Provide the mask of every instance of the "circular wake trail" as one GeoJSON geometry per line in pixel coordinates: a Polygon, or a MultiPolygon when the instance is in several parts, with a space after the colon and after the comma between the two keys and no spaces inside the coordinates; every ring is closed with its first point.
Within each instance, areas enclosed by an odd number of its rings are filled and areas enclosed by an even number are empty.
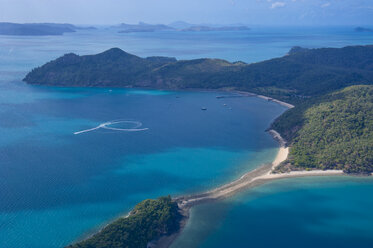
{"type": "Polygon", "coordinates": [[[123,121],[119,120],[117,121],[112,121],[106,122],[101,124],[96,127],[80,131],[74,132],[74,135],[80,134],[97,130],[101,128],[109,130],[119,131],[128,132],[134,132],[145,131],[149,129],[150,128],[140,128],[142,125],[142,123],[137,121],[123,121]],[[119,124],[121,123],[127,123],[135,125],[131,128],[120,128],[110,127],[110,125],[119,124]]]}

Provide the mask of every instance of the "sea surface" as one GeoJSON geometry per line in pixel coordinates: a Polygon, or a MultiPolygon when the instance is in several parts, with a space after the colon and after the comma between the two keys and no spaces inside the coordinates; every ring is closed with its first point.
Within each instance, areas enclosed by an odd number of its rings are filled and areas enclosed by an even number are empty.
{"type": "Polygon", "coordinates": [[[192,209],[190,220],[180,236],[170,248],[193,248],[197,247],[206,248],[241,247],[266,248],[270,247],[287,248],[312,248],[317,247],[328,248],[332,247],[345,248],[357,247],[362,248],[373,248],[373,202],[372,198],[373,190],[373,178],[332,177],[305,178],[287,179],[272,182],[254,189],[249,190],[230,199],[219,202],[200,205],[192,209]]]}
{"type": "MultiPolygon", "coordinates": [[[[373,37],[370,33],[354,33],[353,27],[307,28],[280,28],[258,27],[249,31],[233,32],[179,33],[171,32],[120,34],[111,30],[83,31],[62,36],[34,37],[0,36],[0,248],[53,248],[62,247],[87,236],[117,217],[125,214],[139,201],[164,195],[179,195],[207,190],[227,182],[262,164],[271,162],[277,153],[278,145],[265,131],[273,120],[287,109],[274,103],[251,97],[236,97],[232,94],[217,92],[177,91],[162,91],[137,89],[83,88],[65,88],[30,86],[22,82],[23,77],[33,68],[67,53],[92,54],[114,47],[142,56],[164,55],[185,59],[205,57],[226,59],[232,61],[255,62],[286,54],[291,47],[297,45],[308,47],[339,47],[358,44],[373,44],[373,37]],[[228,96],[218,99],[218,95],[228,96]]],[[[223,203],[233,222],[236,206],[248,204],[257,200],[247,194],[223,203]]],[[[373,195],[372,187],[365,183],[355,182],[355,191],[350,198],[346,193],[346,201],[359,206],[359,199],[356,195],[373,195]]],[[[280,212],[283,218],[298,206],[290,204],[300,197],[292,191],[275,191],[266,197],[281,200],[282,194],[289,203],[289,212],[280,212]]],[[[196,246],[219,247],[216,242],[193,238],[196,246]]],[[[225,229],[223,225],[215,234],[235,229],[236,225],[232,225],[225,229]]],[[[216,215],[215,221],[222,223],[227,219],[222,215],[216,215]]],[[[268,222],[268,229],[275,229],[277,224],[268,222]]],[[[311,182],[308,190],[322,190],[323,186],[314,189],[311,182]]],[[[195,208],[192,218],[198,215],[200,208],[195,208]]],[[[372,197],[367,197],[366,204],[372,204],[372,197]]],[[[362,216],[371,217],[371,213],[362,212],[362,216]]],[[[351,219],[341,219],[341,223],[349,223],[351,219]]],[[[247,219],[255,213],[247,211],[247,219]]],[[[304,225],[313,220],[304,218],[304,225]]],[[[190,229],[197,222],[191,221],[189,225],[190,229]]],[[[338,203],[333,208],[343,208],[338,203]]],[[[207,224],[205,232],[212,229],[207,224]]]]}

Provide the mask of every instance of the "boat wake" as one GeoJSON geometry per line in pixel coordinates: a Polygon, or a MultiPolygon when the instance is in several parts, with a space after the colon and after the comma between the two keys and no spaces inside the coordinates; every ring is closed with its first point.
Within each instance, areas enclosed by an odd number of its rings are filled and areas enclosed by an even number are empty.
{"type": "Polygon", "coordinates": [[[103,123],[93,128],[80,131],[74,132],[74,135],[80,134],[84,133],[89,132],[100,129],[105,129],[117,131],[130,132],[134,132],[145,131],[149,129],[150,128],[141,128],[142,124],[141,122],[137,121],[119,120],[115,120],[117,121],[111,121],[103,123]],[[116,124],[120,124],[123,123],[133,125],[132,127],[128,128],[123,128],[111,127],[111,126],[116,124]]]}

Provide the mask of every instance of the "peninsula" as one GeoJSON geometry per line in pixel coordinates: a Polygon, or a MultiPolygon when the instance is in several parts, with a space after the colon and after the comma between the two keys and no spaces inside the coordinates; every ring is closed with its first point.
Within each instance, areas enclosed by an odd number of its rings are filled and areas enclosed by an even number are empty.
{"type": "Polygon", "coordinates": [[[146,200],[140,203],[130,212],[128,216],[123,217],[108,225],[96,234],[91,237],[66,248],[77,248],[134,247],[168,248],[179,234],[189,219],[189,211],[191,207],[202,203],[226,198],[239,192],[245,189],[256,187],[269,181],[285,178],[312,176],[336,176],[345,174],[340,170],[326,170],[304,171],[281,173],[280,174],[274,173],[279,165],[287,159],[289,148],[284,146],[285,142],[279,134],[273,130],[268,131],[278,140],[281,145],[280,149],[273,163],[269,164],[263,165],[256,169],[247,173],[238,179],[232,182],[207,192],[199,194],[177,197],[173,199],[169,197],[162,197],[156,200],[146,200]],[[134,230],[142,230],[138,233],[134,230]]]}

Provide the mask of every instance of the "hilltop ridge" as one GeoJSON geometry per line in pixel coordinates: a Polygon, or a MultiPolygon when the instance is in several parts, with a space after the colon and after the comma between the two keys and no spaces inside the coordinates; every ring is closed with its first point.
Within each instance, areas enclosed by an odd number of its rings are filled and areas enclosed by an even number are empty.
{"type": "Polygon", "coordinates": [[[142,58],[125,52],[118,48],[114,48],[99,54],[82,56],[67,54],[42,66],[34,69],[23,80],[31,84],[80,87],[136,87],[160,89],[186,89],[190,88],[213,89],[219,89],[226,88],[253,92],[277,98],[294,103],[302,99],[334,91],[350,85],[363,84],[373,84],[373,46],[352,46],[341,48],[325,48],[315,49],[293,48],[286,56],[252,64],[234,63],[219,59],[210,59],[176,60],[175,58],[159,57],[142,58]]]}

